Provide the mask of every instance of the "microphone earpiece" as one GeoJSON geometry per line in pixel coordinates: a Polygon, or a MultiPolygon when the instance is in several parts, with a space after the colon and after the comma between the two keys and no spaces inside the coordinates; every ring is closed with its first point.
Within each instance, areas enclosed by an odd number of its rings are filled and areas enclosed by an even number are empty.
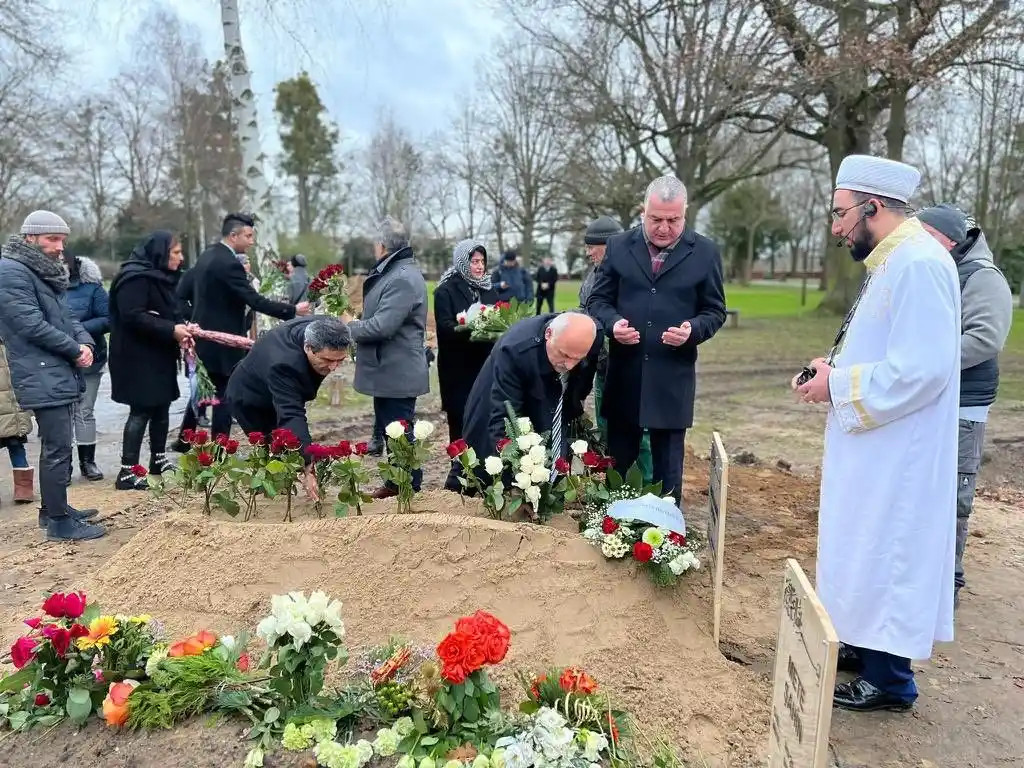
{"type": "Polygon", "coordinates": [[[877,206],[872,202],[867,202],[863,207],[863,213],[864,217],[871,217],[877,214],[877,206]]]}

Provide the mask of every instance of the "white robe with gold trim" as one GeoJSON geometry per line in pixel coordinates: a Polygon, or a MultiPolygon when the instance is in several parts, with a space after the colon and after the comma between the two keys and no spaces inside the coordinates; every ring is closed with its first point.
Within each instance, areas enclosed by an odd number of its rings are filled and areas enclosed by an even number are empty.
{"type": "Polygon", "coordinates": [[[953,258],[911,218],[878,245],[865,262],[871,277],[829,378],[832,406],[827,420],[821,486],[816,588],[843,642],[912,659],[927,659],[935,641],[952,641],[960,353],[960,289],[953,258]]]}

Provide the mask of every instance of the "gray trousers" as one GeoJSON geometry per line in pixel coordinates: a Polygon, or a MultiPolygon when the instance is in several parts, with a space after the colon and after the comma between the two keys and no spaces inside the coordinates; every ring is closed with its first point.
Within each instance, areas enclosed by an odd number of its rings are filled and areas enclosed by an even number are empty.
{"type": "Polygon", "coordinates": [[[955,591],[965,586],[963,559],[968,533],[968,526],[977,484],[977,475],[981,464],[984,440],[985,423],[960,419],[958,438],[958,474],[956,524],[955,591]]]}
{"type": "Polygon", "coordinates": [[[40,456],[38,466],[39,489],[41,500],[41,509],[48,518],[65,517],[69,511],[67,496],[67,489],[71,482],[72,464],[73,427],[75,404],[61,406],[34,410],[40,443],[40,456]]]}
{"type": "Polygon", "coordinates": [[[103,373],[102,368],[99,372],[84,375],[86,389],[75,406],[74,415],[74,428],[75,442],[80,446],[95,445],[97,440],[94,410],[103,373]]]}

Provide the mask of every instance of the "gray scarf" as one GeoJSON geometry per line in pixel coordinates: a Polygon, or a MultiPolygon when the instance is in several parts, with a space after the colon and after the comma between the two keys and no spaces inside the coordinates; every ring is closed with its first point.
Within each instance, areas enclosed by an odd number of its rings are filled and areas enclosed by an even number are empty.
{"type": "Polygon", "coordinates": [[[69,276],[66,263],[63,259],[49,257],[36,247],[28,243],[22,236],[12,235],[0,250],[0,257],[21,263],[59,293],[66,292],[69,286],[69,276]]]}
{"type": "Polygon", "coordinates": [[[490,274],[485,271],[484,277],[478,278],[472,276],[470,261],[473,254],[477,250],[483,251],[486,260],[486,251],[484,246],[480,241],[470,238],[458,242],[453,249],[453,263],[443,274],[436,285],[439,286],[457,274],[462,276],[470,286],[479,291],[488,291],[492,289],[490,274]]]}

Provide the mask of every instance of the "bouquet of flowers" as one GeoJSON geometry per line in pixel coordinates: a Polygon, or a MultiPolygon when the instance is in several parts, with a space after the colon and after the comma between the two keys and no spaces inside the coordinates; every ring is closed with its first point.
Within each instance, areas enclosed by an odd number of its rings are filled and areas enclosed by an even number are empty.
{"type": "Polygon", "coordinates": [[[416,442],[410,441],[407,435],[409,424],[404,419],[389,423],[384,429],[387,440],[387,450],[386,459],[378,464],[382,480],[394,484],[398,489],[397,506],[398,513],[412,512],[411,503],[414,492],[412,484],[412,473],[421,468],[430,455],[431,445],[429,440],[435,429],[431,422],[420,420],[415,422],[411,430],[416,442]]]}
{"type": "Polygon", "coordinates": [[[473,304],[465,311],[457,314],[456,330],[470,331],[472,341],[494,341],[501,337],[511,326],[523,319],[533,316],[533,307],[514,298],[510,302],[499,301],[492,305],[477,303],[473,304]]]}
{"type": "Polygon", "coordinates": [[[347,289],[347,279],[340,264],[332,264],[321,270],[310,283],[308,289],[309,301],[314,304],[321,304],[326,313],[336,317],[348,311],[350,304],[347,289]]]}

